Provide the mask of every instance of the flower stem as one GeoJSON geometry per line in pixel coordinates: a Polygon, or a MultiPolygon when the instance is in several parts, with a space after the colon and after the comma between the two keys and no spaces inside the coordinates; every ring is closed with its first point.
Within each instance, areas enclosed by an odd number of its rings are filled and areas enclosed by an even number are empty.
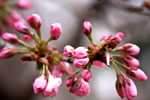
{"type": "Polygon", "coordinates": [[[45,45],[46,45],[52,40],[54,39],[50,38],[46,41],[45,45]]]}
{"type": "Polygon", "coordinates": [[[31,49],[31,47],[27,44],[21,40],[19,40],[19,44],[20,44],[25,47],[31,49]]]}
{"type": "Polygon", "coordinates": [[[36,32],[41,42],[42,40],[41,33],[40,29],[38,30],[36,30],[36,32]]]}
{"type": "Polygon", "coordinates": [[[28,49],[20,49],[18,53],[18,54],[22,54],[32,52],[28,49]]]}

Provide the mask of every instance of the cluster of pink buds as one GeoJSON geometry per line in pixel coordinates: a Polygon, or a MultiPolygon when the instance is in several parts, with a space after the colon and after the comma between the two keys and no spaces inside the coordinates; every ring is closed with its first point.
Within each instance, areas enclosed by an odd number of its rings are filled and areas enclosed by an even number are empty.
{"type": "Polygon", "coordinates": [[[14,23],[18,21],[24,21],[21,15],[12,8],[14,8],[27,9],[32,7],[32,5],[30,1],[31,0],[18,0],[15,2],[3,0],[0,0],[0,20],[1,18],[0,23],[0,33],[1,35],[4,31],[4,27],[5,25],[9,27],[14,28],[14,23]]]}
{"type": "Polygon", "coordinates": [[[42,39],[42,35],[40,30],[41,24],[41,20],[40,16],[36,14],[32,14],[32,15],[27,17],[28,24],[34,29],[36,33],[31,32],[25,22],[21,21],[17,21],[14,25],[15,29],[20,33],[24,34],[24,41],[28,42],[33,40],[35,44],[33,45],[29,45],[18,38],[15,34],[9,33],[3,33],[2,38],[7,41],[11,43],[21,45],[27,49],[21,49],[13,47],[14,48],[10,48],[4,47],[0,52],[0,58],[6,58],[11,57],[17,54],[24,54],[21,58],[22,62],[31,61],[35,61],[37,65],[37,68],[40,72],[39,77],[36,78],[33,84],[34,93],[37,94],[42,93],[46,97],[50,96],[51,97],[56,96],[58,92],[58,88],[59,88],[62,82],[62,76],[67,75],[66,85],[69,89],[69,92],[81,97],[86,96],[90,93],[90,88],[89,83],[92,77],[91,69],[93,65],[102,68],[111,67],[115,69],[117,75],[116,88],[118,93],[121,98],[125,98],[125,97],[129,100],[131,100],[137,96],[137,90],[135,85],[133,81],[129,78],[127,76],[128,75],[139,80],[143,81],[147,80],[147,77],[143,71],[139,67],[140,64],[138,59],[132,57],[140,52],[140,48],[134,44],[128,43],[124,45],[117,48],[115,47],[124,39],[124,34],[121,32],[116,33],[115,35],[111,35],[107,34],[102,36],[99,44],[94,44],[92,36],[92,26],[90,22],[86,21],[83,24],[83,33],[87,36],[91,43],[88,47],[79,47],[75,48],[69,45],[65,45],[63,53],[58,52],[56,48],[48,45],[48,43],[59,38],[62,33],[62,29],[61,24],[55,23],[50,26],[50,38],[46,41],[42,39]],[[121,71],[120,67],[124,68],[127,75],[126,75],[121,71]],[[76,68],[72,68],[73,65],[76,68]],[[74,72],[73,69],[77,69],[74,72]]]}

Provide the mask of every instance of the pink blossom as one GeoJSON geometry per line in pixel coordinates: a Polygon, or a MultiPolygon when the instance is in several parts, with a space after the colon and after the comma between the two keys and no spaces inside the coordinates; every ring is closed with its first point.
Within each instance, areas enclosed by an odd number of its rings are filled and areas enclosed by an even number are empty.
{"type": "Polygon", "coordinates": [[[28,42],[32,41],[32,38],[28,35],[24,35],[24,40],[28,42]]]}
{"type": "Polygon", "coordinates": [[[41,74],[40,76],[36,78],[33,84],[34,93],[37,94],[38,94],[44,91],[44,90],[46,86],[47,82],[46,78],[44,74],[41,74]]]}
{"type": "Polygon", "coordinates": [[[11,48],[4,47],[0,52],[0,60],[2,58],[6,58],[11,57],[18,53],[18,49],[13,47],[11,48]]]}
{"type": "Polygon", "coordinates": [[[56,95],[58,91],[58,89],[61,84],[62,83],[61,78],[56,78],[52,75],[48,75],[48,82],[46,87],[44,91],[43,90],[43,95],[46,97],[51,96],[52,97],[56,96],[56,95]]]}
{"type": "Polygon", "coordinates": [[[98,67],[101,68],[105,68],[106,67],[105,63],[102,62],[97,60],[94,60],[93,63],[93,65],[98,67]]]}
{"type": "Polygon", "coordinates": [[[108,34],[104,34],[101,36],[101,40],[99,41],[105,41],[111,39],[112,35],[108,34]]]}
{"type": "Polygon", "coordinates": [[[120,32],[119,32],[112,36],[112,39],[115,39],[116,42],[119,43],[123,40],[124,36],[124,33],[120,32]]]}
{"type": "Polygon", "coordinates": [[[92,27],[91,23],[88,21],[84,21],[83,24],[83,32],[88,36],[90,36],[91,35],[92,27]]]}
{"type": "Polygon", "coordinates": [[[88,49],[84,47],[79,47],[75,49],[72,54],[75,58],[81,59],[82,58],[86,58],[88,55],[88,49]]]}
{"type": "Polygon", "coordinates": [[[61,34],[62,32],[62,28],[60,23],[56,23],[52,24],[50,28],[51,28],[50,34],[51,32],[51,38],[55,40],[57,40],[61,34]]]}
{"type": "Polygon", "coordinates": [[[67,44],[64,48],[64,50],[63,55],[67,57],[71,56],[74,49],[72,46],[68,45],[67,44]]]}
{"type": "Polygon", "coordinates": [[[80,68],[86,67],[85,66],[87,63],[88,65],[89,60],[88,56],[87,58],[79,59],[76,58],[73,63],[75,66],[75,67],[80,68]]]}
{"type": "Polygon", "coordinates": [[[74,86],[69,89],[72,89],[72,91],[69,91],[75,94],[76,96],[80,96],[81,97],[89,95],[90,91],[90,87],[88,82],[87,82],[82,79],[81,78],[81,82],[79,86],[75,84],[74,86]]]}
{"type": "Polygon", "coordinates": [[[131,43],[127,43],[125,44],[119,48],[117,48],[124,52],[128,53],[130,55],[135,55],[139,54],[140,50],[140,48],[136,45],[131,43]]]}
{"type": "Polygon", "coordinates": [[[89,82],[91,80],[92,76],[92,75],[91,71],[90,71],[86,69],[82,71],[81,74],[83,79],[87,82],[89,82]]]}
{"type": "Polygon", "coordinates": [[[126,71],[128,75],[133,77],[141,81],[144,81],[148,79],[146,74],[140,69],[136,69],[138,70],[128,70],[126,71]]]}
{"type": "Polygon", "coordinates": [[[122,55],[123,60],[125,65],[133,69],[138,69],[140,65],[140,64],[139,60],[129,55],[122,55]]]}
{"type": "Polygon", "coordinates": [[[27,9],[32,7],[32,5],[30,1],[31,0],[18,0],[16,4],[19,8],[27,9]]]}
{"type": "Polygon", "coordinates": [[[2,36],[3,39],[11,43],[18,43],[19,40],[17,36],[15,35],[17,34],[7,33],[3,33],[2,36]]]}
{"type": "Polygon", "coordinates": [[[29,30],[26,24],[22,21],[17,21],[19,22],[14,23],[14,27],[16,30],[17,31],[24,34],[29,34],[29,30]]]}
{"type": "Polygon", "coordinates": [[[27,17],[28,24],[33,28],[38,30],[39,28],[40,30],[41,24],[41,17],[40,16],[36,14],[32,14],[32,15],[27,17]]]}

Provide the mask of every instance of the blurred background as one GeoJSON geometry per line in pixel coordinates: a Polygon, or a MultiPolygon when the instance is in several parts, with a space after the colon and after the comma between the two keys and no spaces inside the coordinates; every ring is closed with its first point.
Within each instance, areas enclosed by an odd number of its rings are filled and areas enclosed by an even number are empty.
{"type": "MultiPolygon", "coordinates": [[[[149,78],[150,74],[150,63],[149,65],[150,57],[150,10],[148,4],[146,7],[144,2],[150,2],[149,0],[31,0],[33,5],[32,9],[26,10],[22,10],[16,9],[24,18],[26,21],[26,17],[34,13],[39,14],[42,19],[42,37],[47,40],[49,36],[50,26],[51,24],[56,22],[61,23],[63,28],[63,32],[61,36],[58,41],[54,41],[49,45],[56,45],[61,52],[64,46],[68,44],[74,47],[81,46],[88,46],[89,42],[82,32],[82,25],[83,21],[87,20],[91,22],[93,27],[92,29],[93,33],[92,34],[95,42],[99,43],[101,35],[106,33],[113,34],[117,32],[123,32],[125,35],[124,43],[129,42],[136,44],[141,48],[141,54],[136,58],[140,59],[141,64],[140,68],[146,73],[149,78]]],[[[19,60],[20,56],[16,56],[8,59],[0,59],[0,100],[61,100],[121,100],[116,91],[115,85],[116,79],[115,71],[111,68],[102,69],[94,67],[92,69],[93,73],[93,77],[90,83],[91,88],[91,92],[89,96],[81,98],[73,95],[74,94],[69,93],[69,89],[63,84],[62,84],[60,88],[57,96],[53,98],[50,97],[46,98],[42,96],[42,94],[36,96],[33,92],[32,85],[35,79],[39,74],[38,70],[35,69],[35,62],[23,63],[19,60]]],[[[134,80],[137,86],[138,90],[138,97],[134,100],[150,100],[150,94],[149,96],[150,86],[150,81],[148,80],[144,82],[134,80]]],[[[11,46],[11,44],[4,42],[0,37],[0,46],[1,48],[5,46],[11,46]]],[[[18,33],[13,29],[8,29],[5,31],[18,34],[21,38],[22,35],[18,33]]],[[[66,77],[63,78],[63,83],[65,83],[66,77]]]]}

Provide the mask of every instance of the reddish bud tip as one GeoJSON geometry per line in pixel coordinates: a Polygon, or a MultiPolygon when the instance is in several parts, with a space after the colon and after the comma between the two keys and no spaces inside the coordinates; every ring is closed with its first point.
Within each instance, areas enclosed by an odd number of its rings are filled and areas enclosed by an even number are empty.
{"type": "Polygon", "coordinates": [[[83,24],[83,32],[84,32],[86,36],[90,37],[91,35],[92,30],[92,26],[90,22],[88,21],[84,21],[83,24]]]}
{"type": "Polygon", "coordinates": [[[57,40],[61,34],[62,32],[62,28],[60,23],[55,23],[53,24],[52,24],[50,28],[51,28],[50,35],[51,33],[51,38],[55,40],[57,40]]]}
{"type": "Polygon", "coordinates": [[[32,15],[27,17],[28,24],[33,28],[37,30],[39,30],[41,26],[41,17],[40,16],[36,14],[32,14],[32,15]]]}
{"type": "Polygon", "coordinates": [[[18,36],[17,38],[16,34],[8,33],[3,33],[2,36],[3,39],[11,43],[18,43],[18,36]]]}

